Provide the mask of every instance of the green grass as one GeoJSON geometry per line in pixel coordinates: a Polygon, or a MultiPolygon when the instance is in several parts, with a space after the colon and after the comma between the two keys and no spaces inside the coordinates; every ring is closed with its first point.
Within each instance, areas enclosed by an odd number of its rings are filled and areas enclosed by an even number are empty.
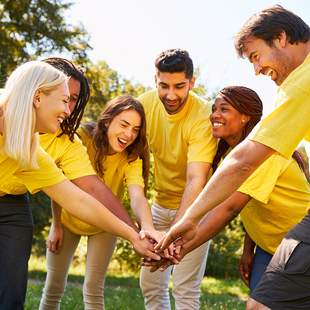
{"type": "MultiPolygon", "coordinates": [[[[205,277],[202,283],[201,289],[202,293],[201,302],[201,309],[224,310],[228,309],[235,310],[244,309],[247,296],[247,290],[240,280],[214,279],[216,278],[205,277]]],[[[139,286],[139,281],[137,276],[124,273],[122,275],[118,272],[109,272],[106,280],[105,291],[105,302],[106,310],[140,310],[144,309],[143,304],[143,300],[139,286]]],[[[44,261],[33,257],[30,262],[30,267],[28,288],[25,307],[26,310],[38,309],[40,299],[45,277],[45,270],[44,261]]],[[[69,283],[66,288],[65,294],[62,300],[61,310],[83,310],[82,288],[83,278],[83,266],[75,266],[70,270],[69,283]]]]}

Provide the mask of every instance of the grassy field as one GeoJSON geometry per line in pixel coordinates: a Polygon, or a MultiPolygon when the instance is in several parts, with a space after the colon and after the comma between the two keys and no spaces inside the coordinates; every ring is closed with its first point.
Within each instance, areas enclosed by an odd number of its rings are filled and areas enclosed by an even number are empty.
{"type": "MultiPolygon", "coordinates": [[[[245,301],[247,297],[247,290],[240,280],[227,280],[205,277],[202,284],[201,309],[224,310],[228,309],[235,310],[245,308],[245,301]]],[[[106,280],[105,299],[106,310],[140,310],[144,309],[142,296],[139,287],[138,277],[134,275],[129,275],[124,273],[121,275],[115,271],[110,271],[106,280]]],[[[28,310],[38,309],[41,294],[45,277],[45,271],[44,260],[40,260],[36,258],[32,258],[30,262],[30,268],[28,288],[25,309],[28,310]]],[[[69,283],[66,289],[65,295],[62,301],[61,310],[83,310],[82,290],[83,276],[83,266],[75,266],[70,270],[69,283]]]]}

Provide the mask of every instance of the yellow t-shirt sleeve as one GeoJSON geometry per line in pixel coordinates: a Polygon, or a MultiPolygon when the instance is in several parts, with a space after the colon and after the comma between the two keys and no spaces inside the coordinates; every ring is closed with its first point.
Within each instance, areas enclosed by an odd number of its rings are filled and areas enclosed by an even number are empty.
{"type": "Polygon", "coordinates": [[[273,191],[276,184],[279,176],[289,163],[290,161],[278,155],[273,155],[260,165],[254,172],[240,187],[238,191],[250,196],[254,199],[259,201],[265,204],[268,203],[270,195],[273,191]]]}
{"type": "Polygon", "coordinates": [[[81,177],[89,175],[94,175],[95,172],[92,166],[86,149],[79,138],[75,135],[74,141],[69,144],[66,150],[63,155],[59,164],[59,168],[61,169],[68,179],[72,180],[81,177]]]}
{"type": "MultiPolygon", "coordinates": [[[[190,132],[190,136],[188,142],[188,148],[187,161],[188,163],[193,162],[203,162],[212,163],[213,159],[215,155],[217,146],[216,143],[216,139],[213,137],[211,129],[211,122],[207,121],[205,117],[197,120],[196,124],[191,128],[190,132]]],[[[200,111],[202,113],[208,113],[206,108],[200,111]]]]}
{"type": "Polygon", "coordinates": [[[310,140],[310,92],[299,88],[295,84],[285,88],[285,90],[279,89],[276,100],[278,107],[260,123],[250,135],[250,139],[261,143],[270,147],[288,159],[292,154],[302,139],[310,140]]]}
{"type": "Polygon", "coordinates": [[[139,185],[142,187],[144,187],[144,180],[142,175],[142,171],[143,167],[142,159],[139,158],[127,164],[125,168],[125,181],[127,185],[127,186],[132,185],[139,185]]]}
{"type": "Polygon", "coordinates": [[[66,179],[62,172],[56,165],[51,157],[40,147],[37,152],[37,161],[40,169],[24,170],[18,170],[15,174],[27,188],[30,193],[34,193],[39,191],[46,187],[58,184],[66,179]]]}

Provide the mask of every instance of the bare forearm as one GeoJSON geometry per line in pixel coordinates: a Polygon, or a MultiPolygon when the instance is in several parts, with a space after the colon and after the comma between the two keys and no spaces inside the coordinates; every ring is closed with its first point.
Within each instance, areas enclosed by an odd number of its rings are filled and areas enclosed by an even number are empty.
{"type": "Polygon", "coordinates": [[[94,176],[88,176],[80,178],[73,180],[73,183],[83,190],[88,193],[95,198],[101,203],[115,215],[124,222],[136,230],[137,230],[136,226],[133,223],[126,210],[123,206],[120,201],[104,183],[97,176],[93,175],[94,176]]]}
{"type": "Polygon", "coordinates": [[[245,235],[244,240],[243,252],[249,253],[253,253],[256,245],[255,243],[250,237],[246,231],[245,235]]]}
{"type": "Polygon", "coordinates": [[[268,158],[273,152],[273,150],[259,143],[248,140],[238,145],[224,161],[222,165],[218,168],[216,172],[208,182],[203,190],[188,210],[186,211],[185,216],[192,219],[197,222],[210,210],[218,205],[222,202],[240,187],[240,186],[262,162],[268,158]]]}
{"type": "Polygon", "coordinates": [[[203,189],[205,182],[201,182],[193,180],[187,184],[183,194],[181,203],[174,220],[173,223],[177,222],[183,215],[199,194],[203,189]]]}
{"type": "Polygon", "coordinates": [[[151,211],[148,205],[148,202],[146,198],[144,193],[144,189],[141,186],[137,185],[129,185],[128,190],[130,199],[131,207],[134,213],[141,228],[142,229],[146,230],[150,230],[154,229],[152,218],[151,211]]]}
{"type": "Polygon", "coordinates": [[[178,210],[175,218],[173,222],[174,223],[180,219],[189,207],[192,204],[203,189],[207,181],[208,176],[211,168],[211,164],[202,162],[192,162],[187,165],[187,169],[186,184],[183,194],[180,206],[178,210]]]}
{"type": "Polygon", "coordinates": [[[196,236],[188,244],[188,251],[190,251],[216,236],[230,221],[236,217],[247,204],[251,198],[249,195],[239,192],[235,192],[227,199],[221,204],[217,207],[209,212],[204,217],[199,224],[196,236]]]}
{"type": "Polygon", "coordinates": [[[193,250],[214,237],[233,219],[239,214],[233,210],[226,210],[219,213],[216,207],[215,209],[209,212],[201,221],[198,226],[197,234],[195,235],[194,239],[189,242],[185,247],[186,253],[187,253],[193,250]]]}
{"type": "Polygon", "coordinates": [[[43,189],[43,191],[60,205],[73,215],[84,221],[105,231],[123,238],[130,241],[134,240],[137,236],[136,232],[112,213],[94,198],[80,189],[69,181],[62,181],[64,182],[43,189]]]}
{"type": "Polygon", "coordinates": [[[51,200],[51,204],[52,216],[53,224],[56,225],[60,225],[61,223],[61,216],[62,210],[61,206],[58,205],[55,201],[51,200]]]}
{"type": "Polygon", "coordinates": [[[147,201],[145,198],[141,198],[132,203],[132,208],[135,215],[136,216],[141,228],[144,229],[154,229],[151,212],[149,207],[148,206],[147,201]]]}

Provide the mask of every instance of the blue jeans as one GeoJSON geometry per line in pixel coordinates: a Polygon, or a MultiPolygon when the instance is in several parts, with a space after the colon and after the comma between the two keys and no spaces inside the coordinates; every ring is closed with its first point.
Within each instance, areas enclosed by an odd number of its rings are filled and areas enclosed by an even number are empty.
{"type": "Polygon", "coordinates": [[[255,288],[259,282],[269,263],[272,257],[273,256],[269,253],[265,251],[258,246],[256,246],[253,265],[251,273],[250,282],[250,292],[252,292],[255,288]]]}
{"type": "Polygon", "coordinates": [[[7,195],[0,198],[0,309],[11,310],[18,310],[23,309],[25,298],[27,285],[28,263],[31,251],[33,231],[33,224],[31,212],[29,205],[27,195],[21,195],[16,196],[12,195],[7,195]]]}

